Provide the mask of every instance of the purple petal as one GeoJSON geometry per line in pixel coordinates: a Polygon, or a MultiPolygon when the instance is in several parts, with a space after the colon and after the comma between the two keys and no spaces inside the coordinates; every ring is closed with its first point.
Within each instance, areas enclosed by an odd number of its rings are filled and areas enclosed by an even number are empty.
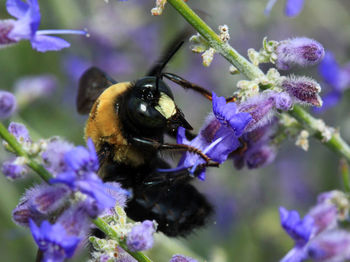
{"type": "Polygon", "coordinates": [[[53,51],[58,51],[64,48],[70,47],[70,43],[58,37],[42,35],[36,35],[31,41],[32,47],[36,50],[40,52],[53,51]]]}
{"type": "Polygon", "coordinates": [[[302,11],[304,4],[304,0],[287,0],[285,8],[285,14],[290,17],[292,17],[296,16],[302,11]]]}
{"type": "Polygon", "coordinates": [[[20,0],[7,0],[6,4],[6,8],[9,14],[17,18],[18,19],[22,18],[28,10],[29,9],[29,5],[26,3],[20,0]]]}
{"type": "Polygon", "coordinates": [[[332,52],[326,52],[325,56],[319,67],[319,72],[323,78],[326,83],[330,85],[335,89],[339,89],[339,88],[340,67],[334,56],[332,52]]]}

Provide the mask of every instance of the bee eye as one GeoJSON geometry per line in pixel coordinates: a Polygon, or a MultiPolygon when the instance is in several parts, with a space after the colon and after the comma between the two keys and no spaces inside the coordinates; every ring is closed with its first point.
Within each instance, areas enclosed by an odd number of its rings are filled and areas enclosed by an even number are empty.
{"type": "Polygon", "coordinates": [[[128,114],[129,118],[135,125],[139,127],[154,128],[161,128],[166,126],[166,119],[149,103],[139,98],[135,97],[130,97],[128,103],[128,114]]]}

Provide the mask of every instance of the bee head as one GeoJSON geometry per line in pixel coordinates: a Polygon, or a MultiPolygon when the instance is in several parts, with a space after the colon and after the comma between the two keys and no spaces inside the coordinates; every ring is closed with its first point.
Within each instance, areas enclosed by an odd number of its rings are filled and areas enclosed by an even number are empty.
{"type": "Polygon", "coordinates": [[[140,128],[155,129],[177,129],[180,125],[188,129],[193,129],[185,119],[181,111],[177,107],[174,101],[174,97],[170,89],[162,79],[152,76],[151,76],[138,79],[134,84],[127,100],[127,110],[128,116],[135,126],[140,128]]]}

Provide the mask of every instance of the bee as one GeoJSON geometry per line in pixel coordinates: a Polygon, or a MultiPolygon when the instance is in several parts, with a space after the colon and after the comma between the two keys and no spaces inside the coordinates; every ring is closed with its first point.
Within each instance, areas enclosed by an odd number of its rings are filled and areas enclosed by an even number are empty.
{"type": "Polygon", "coordinates": [[[123,188],[129,189],[133,192],[125,210],[128,216],[135,221],[154,220],[158,223],[158,230],[169,236],[186,236],[195,229],[204,226],[213,212],[213,208],[206,198],[190,183],[193,178],[187,169],[178,170],[174,169],[165,173],[158,170],[170,169],[170,165],[160,156],[160,152],[171,150],[192,152],[201,156],[206,161],[204,166],[217,166],[217,163],[213,162],[198,149],[187,145],[164,143],[164,137],[165,133],[175,138],[179,126],[186,128],[189,137],[193,138],[192,128],[175,102],[173,93],[162,77],[164,77],[178,84],[184,88],[194,90],[211,100],[211,93],[205,89],[190,82],[174,74],[161,72],[184,42],[179,42],[170,46],[165,54],[155,66],[149,70],[146,76],[131,82],[117,82],[101,70],[95,67],[90,68],[81,76],[77,99],[77,109],[80,114],[89,114],[85,129],[85,138],[91,138],[96,148],[100,163],[99,175],[105,181],[115,181],[120,183],[123,188]]]}

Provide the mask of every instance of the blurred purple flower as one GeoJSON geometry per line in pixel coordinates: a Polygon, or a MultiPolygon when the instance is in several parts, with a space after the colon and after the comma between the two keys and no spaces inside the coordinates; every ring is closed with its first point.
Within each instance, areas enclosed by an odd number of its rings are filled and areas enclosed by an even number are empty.
{"type": "Polygon", "coordinates": [[[13,180],[24,178],[24,177],[28,172],[29,171],[26,165],[20,161],[18,161],[18,157],[14,159],[3,162],[1,171],[8,179],[13,180]]]}
{"type": "Polygon", "coordinates": [[[318,64],[323,58],[325,53],[323,46],[318,42],[312,39],[304,37],[296,37],[298,38],[289,39],[282,41],[280,41],[276,49],[277,58],[276,63],[277,68],[281,70],[287,70],[291,69],[295,65],[304,67],[318,64]]]}
{"type": "Polygon", "coordinates": [[[177,255],[173,255],[173,256],[169,262],[197,262],[197,260],[190,257],[179,254],[175,254],[177,255]]]}
{"type": "Polygon", "coordinates": [[[43,160],[44,167],[47,169],[54,175],[64,172],[67,170],[67,165],[64,160],[64,156],[66,153],[74,148],[73,144],[58,138],[52,138],[48,143],[45,149],[46,150],[41,153],[41,156],[43,160]]]}
{"type": "Polygon", "coordinates": [[[16,108],[16,100],[15,96],[11,93],[6,91],[0,90],[0,119],[5,119],[11,116],[14,112],[16,108]]]}
{"type": "Polygon", "coordinates": [[[29,133],[25,125],[15,122],[11,122],[8,127],[8,131],[13,135],[16,137],[17,141],[21,143],[24,142],[30,142],[32,141],[29,135],[29,133]]]}
{"type": "MultiPolygon", "coordinates": [[[[285,15],[290,17],[294,17],[298,15],[302,11],[304,4],[304,0],[286,0],[285,9],[285,15]]],[[[265,15],[269,15],[273,6],[274,6],[277,1],[278,0],[269,0],[266,6],[265,11],[265,15]]]]}
{"type": "Polygon", "coordinates": [[[0,24],[5,29],[0,29],[0,31],[8,33],[6,34],[0,34],[3,38],[0,43],[10,42],[7,40],[12,40],[13,42],[17,42],[21,40],[30,40],[32,47],[40,52],[53,51],[57,51],[70,46],[68,42],[60,38],[46,35],[53,34],[73,34],[86,35],[86,31],[76,30],[38,30],[41,20],[39,5],[37,0],[27,0],[25,3],[20,0],[7,0],[6,4],[7,12],[18,20],[7,20],[0,24]]]}
{"type": "Polygon", "coordinates": [[[52,225],[47,221],[42,221],[40,228],[31,220],[29,220],[30,227],[33,237],[39,248],[41,250],[44,252],[43,261],[58,262],[62,262],[67,258],[72,257],[78,244],[81,240],[77,237],[68,235],[65,229],[61,224],[57,223],[52,225]]]}
{"type": "Polygon", "coordinates": [[[114,207],[116,202],[116,198],[107,193],[107,189],[110,190],[112,189],[123,194],[126,192],[117,185],[112,186],[110,185],[105,185],[95,172],[97,172],[99,167],[98,159],[92,140],[88,139],[87,143],[88,149],[81,146],[79,146],[70,150],[64,154],[64,164],[66,165],[66,169],[64,172],[60,173],[54,178],[50,180],[50,184],[62,183],[67,185],[74,191],[80,191],[93,199],[97,212],[93,215],[97,215],[105,209],[114,207]]]}
{"type": "Polygon", "coordinates": [[[326,84],[330,87],[330,91],[322,98],[324,103],[321,108],[314,110],[321,112],[326,110],[337,105],[342,97],[343,93],[350,85],[350,63],[347,64],[341,67],[335,59],[334,55],[330,52],[326,52],[325,57],[319,66],[319,73],[323,79],[326,84]]]}
{"type": "Polygon", "coordinates": [[[18,101],[18,104],[21,105],[30,103],[39,98],[51,95],[57,87],[57,81],[55,77],[51,75],[42,75],[38,76],[26,77],[21,78],[17,81],[16,81],[14,89],[15,89],[15,95],[18,101]]]}
{"type": "Polygon", "coordinates": [[[126,242],[128,247],[131,251],[141,251],[150,249],[153,245],[154,239],[153,240],[153,235],[155,232],[155,226],[153,222],[149,220],[145,220],[140,224],[133,227],[129,233],[128,233],[126,242]]]}
{"type": "Polygon", "coordinates": [[[295,242],[296,246],[304,246],[308,241],[309,240],[313,230],[314,221],[312,217],[308,215],[306,215],[302,220],[300,217],[297,211],[291,210],[293,211],[289,211],[283,207],[280,207],[279,211],[280,213],[281,224],[288,234],[292,237],[295,242]]]}

